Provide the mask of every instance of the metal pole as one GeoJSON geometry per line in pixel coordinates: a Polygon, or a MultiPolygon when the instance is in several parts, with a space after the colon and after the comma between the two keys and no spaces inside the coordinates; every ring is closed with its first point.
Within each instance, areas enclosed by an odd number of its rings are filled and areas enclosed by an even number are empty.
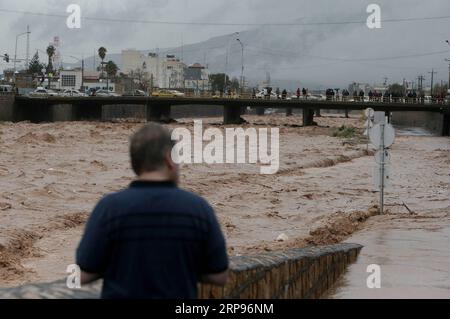
{"type": "Polygon", "coordinates": [[[14,63],[14,78],[15,76],[16,68],[17,52],[18,39],[20,35],[18,35],[16,36],[15,47],[14,63]]]}
{"type": "Polygon", "coordinates": [[[385,162],[385,148],[384,141],[385,127],[385,123],[380,123],[381,134],[380,148],[381,154],[380,175],[380,213],[383,214],[384,212],[384,184],[385,166],[384,168],[385,162]]]}
{"type": "Polygon", "coordinates": [[[30,39],[30,32],[31,34],[30,29],[28,24],[27,27],[27,38],[26,55],[26,67],[28,71],[29,63],[29,55],[30,39]]]}
{"type": "Polygon", "coordinates": [[[237,41],[240,43],[241,47],[242,54],[241,59],[242,68],[241,69],[241,94],[243,93],[243,89],[244,83],[243,84],[244,70],[244,46],[240,39],[238,37],[237,41]]]}
{"type": "Polygon", "coordinates": [[[83,56],[81,63],[81,70],[82,74],[81,85],[81,90],[83,93],[84,89],[83,91],[84,87],[84,58],[83,56]]]}

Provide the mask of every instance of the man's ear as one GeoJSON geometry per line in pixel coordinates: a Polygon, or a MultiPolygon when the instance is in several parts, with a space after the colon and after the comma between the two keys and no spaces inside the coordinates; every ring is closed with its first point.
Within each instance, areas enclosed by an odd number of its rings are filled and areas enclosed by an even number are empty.
{"type": "Polygon", "coordinates": [[[174,170],[176,167],[176,163],[172,160],[171,153],[172,152],[167,152],[164,159],[165,163],[169,170],[174,170]]]}

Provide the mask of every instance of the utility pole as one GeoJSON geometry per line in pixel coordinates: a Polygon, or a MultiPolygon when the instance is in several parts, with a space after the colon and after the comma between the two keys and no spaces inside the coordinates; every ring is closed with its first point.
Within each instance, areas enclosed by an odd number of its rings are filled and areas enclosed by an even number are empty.
{"type": "Polygon", "coordinates": [[[28,68],[29,64],[29,58],[30,42],[30,28],[28,24],[27,26],[27,36],[26,53],[26,68],[28,68]]]}
{"type": "Polygon", "coordinates": [[[243,93],[244,79],[244,46],[241,40],[238,38],[237,40],[241,46],[242,51],[241,64],[242,62],[241,75],[241,94],[243,93]]]}
{"type": "Polygon", "coordinates": [[[448,85],[447,86],[450,91],[450,59],[445,59],[446,62],[449,62],[449,74],[448,85]]]}
{"type": "Polygon", "coordinates": [[[428,73],[431,74],[431,96],[433,96],[433,92],[434,78],[434,74],[438,74],[437,73],[433,68],[431,72],[428,73]]]}
{"type": "Polygon", "coordinates": [[[423,90],[423,82],[425,79],[423,75],[419,75],[421,76],[418,76],[418,88],[420,92],[423,90]]]}

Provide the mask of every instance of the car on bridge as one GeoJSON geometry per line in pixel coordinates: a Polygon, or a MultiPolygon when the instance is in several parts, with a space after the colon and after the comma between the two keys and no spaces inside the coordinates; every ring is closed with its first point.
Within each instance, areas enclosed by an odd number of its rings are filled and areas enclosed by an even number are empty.
{"type": "Polygon", "coordinates": [[[176,90],[158,90],[153,92],[152,93],[152,97],[170,97],[174,98],[179,97],[185,97],[185,94],[176,90]]]}
{"type": "Polygon", "coordinates": [[[93,96],[98,97],[119,97],[120,95],[116,93],[112,92],[108,90],[97,90],[94,94],[93,96]]]}
{"type": "Polygon", "coordinates": [[[73,89],[68,89],[64,91],[59,95],[62,97],[87,97],[88,95],[77,90],[73,89]]]}
{"type": "Polygon", "coordinates": [[[137,90],[137,89],[132,92],[128,92],[122,95],[123,96],[137,96],[144,97],[149,95],[144,91],[142,90],[137,90]]]}
{"type": "Polygon", "coordinates": [[[45,89],[41,87],[38,87],[36,90],[30,93],[29,94],[30,97],[49,97],[56,96],[60,95],[58,93],[54,91],[49,89],[45,89]]]}
{"type": "Polygon", "coordinates": [[[278,97],[276,93],[272,92],[270,95],[270,98],[266,98],[269,96],[266,96],[267,92],[268,91],[264,90],[259,92],[255,95],[257,99],[270,99],[270,100],[274,99],[278,99],[281,97],[278,97]]]}

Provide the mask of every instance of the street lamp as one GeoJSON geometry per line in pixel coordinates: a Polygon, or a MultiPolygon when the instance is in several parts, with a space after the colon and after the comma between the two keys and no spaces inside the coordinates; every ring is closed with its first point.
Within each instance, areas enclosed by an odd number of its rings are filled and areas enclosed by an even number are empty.
{"type": "Polygon", "coordinates": [[[17,53],[18,40],[20,36],[27,35],[31,33],[32,32],[28,31],[17,35],[16,38],[15,47],[14,64],[14,73],[16,70],[17,53]]]}
{"type": "MultiPolygon", "coordinates": [[[[230,38],[228,40],[226,47],[226,59],[225,64],[224,81],[224,93],[226,93],[227,89],[227,74],[228,70],[229,54],[231,38],[231,35],[230,38]]],[[[239,36],[239,32],[235,32],[232,36],[239,36]]]]}
{"type": "MultiPolygon", "coordinates": [[[[448,90],[450,90],[450,59],[445,59],[445,61],[449,62],[449,75],[448,86],[448,90]]],[[[449,40],[446,40],[446,42],[450,47],[450,43],[449,40]]]]}
{"type": "Polygon", "coordinates": [[[17,35],[16,37],[15,46],[14,65],[14,85],[16,85],[16,68],[17,56],[17,52],[18,40],[20,36],[27,35],[31,33],[28,29],[27,32],[22,33],[17,35]]]}
{"type": "Polygon", "coordinates": [[[242,52],[242,57],[241,62],[242,60],[241,77],[241,94],[243,93],[244,79],[244,45],[240,39],[239,38],[235,40],[237,40],[241,46],[242,52]]]}

